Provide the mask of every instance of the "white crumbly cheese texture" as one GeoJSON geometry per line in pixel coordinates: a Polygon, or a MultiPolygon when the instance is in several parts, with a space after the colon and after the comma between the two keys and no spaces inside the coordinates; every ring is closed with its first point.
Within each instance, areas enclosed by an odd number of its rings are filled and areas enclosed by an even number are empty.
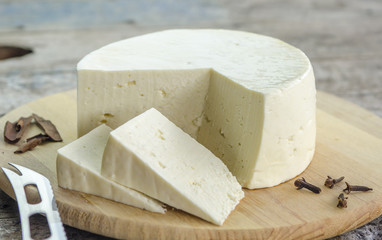
{"type": "Polygon", "coordinates": [[[315,111],[316,107],[316,95],[314,75],[310,62],[303,52],[277,39],[251,33],[225,30],[171,30],[154,33],[132,38],[107,45],[85,56],[78,64],[78,134],[83,135],[100,124],[105,123],[114,129],[153,106],[178,126],[210,150],[225,163],[243,187],[253,189],[273,186],[297,176],[308,166],[314,154],[316,129],[315,111]]]}
{"type": "Polygon", "coordinates": [[[134,190],[118,184],[106,178],[101,175],[102,155],[107,142],[108,136],[112,129],[105,125],[101,125],[90,132],[86,135],[80,138],[58,150],[57,163],[57,171],[58,185],[64,188],[95,195],[143,209],[154,212],[164,213],[165,209],[162,203],[134,190]]]}
{"type": "Polygon", "coordinates": [[[142,192],[171,206],[182,210],[218,225],[222,225],[227,217],[244,196],[241,186],[221,160],[174,124],[154,108],[152,108],[111,132],[109,139],[104,152],[102,166],[102,175],[114,181],[142,192]]]}

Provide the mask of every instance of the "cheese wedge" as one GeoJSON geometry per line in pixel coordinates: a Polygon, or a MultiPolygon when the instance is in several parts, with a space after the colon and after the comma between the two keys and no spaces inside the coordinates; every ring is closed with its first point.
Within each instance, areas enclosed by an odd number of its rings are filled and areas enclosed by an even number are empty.
{"type": "Polygon", "coordinates": [[[242,185],[250,189],[274,186],[299,174],[308,166],[314,154],[316,127],[315,112],[316,97],[315,82],[311,64],[303,52],[277,39],[251,33],[225,30],[207,30],[169,30],[136,37],[110,44],[87,55],[78,64],[78,134],[83,135],[100,124],[105,123],[114,129],[127,121],[152,107],[156,108],[170,120],[206,147],[224,162],[242,185]]]}
{"type": "Polygon", "coordinates": [[[104,152],[102,166],[102,175],[114,181],[142,192],[171,206],[185,211],[220,226],[244,196],[240,185],[221,160],[171,122],[159,112],[152,108],[111,132],[109,139],[104,152]]]}
{"type": "Polygon", "coordinates": [[[58,150],[57,161],[57,172],[58,184],[60,187],[95,195],[154,212],[164,213],[165,211],[163,204],[139,192],[116,183],[107,179],[100,174],[101,168],[102,155],[111,129],[105,125],[101,125],[84,136],[58,150]]]}

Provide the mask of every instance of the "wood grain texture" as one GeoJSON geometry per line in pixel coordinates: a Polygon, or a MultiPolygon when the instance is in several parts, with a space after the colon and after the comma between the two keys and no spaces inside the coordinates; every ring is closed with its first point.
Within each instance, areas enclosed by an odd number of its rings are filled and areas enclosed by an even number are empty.
{"type": "MultiPolygon", "coordinates": [[[[20,115],[27,116],[33,112],[55,123],[65,142],[60,143],[48,143],[22,155],[12,154],[16,147],[0,141],[0,167],[7,167],[7,162],[13,162],[28,167],[41,173],[49,178],[52,184],[62,219],[65,224],[96,233],[117,238],[168,239],[208,239],[212,238],[271,239],[319,239],[334,236],[363,225],[382,214],[382,176],[380,172],[382,165],[382,119],[363,109],[343,100],[328,94],[320,92],[318,96],[317,125],[317,140],[316,153],[310,167],[299,176],[305,177],[308,181],[321,187],[323,191],[319,195],[303,190],[297,191],[293,184],[294,179],[273,188],[245,191],[246,196],[221,227],[206,222],[181,211],[171,209],[164,215],[149,212],[94,196],[62,189],[57,186],[55,170],[56,150],[72,141],[76,138],[76,91],[69,91],[37,100],[12,111],[0,119],[0,126],[3,127],[6,120],[17,119],[20,115]],[[375,189],[371,192],[349,194],[348,209],[336,208],[337,197],[344,187],[343,182],[331,190],[323,186],[327,175],[335,177],[344,175],[346,181],[352,184],[367,185],[375,189]]],[[[0,188],[13,197],[13,191],[3,173],[0,173],[0,188]]],[[[27,135],[32,134],[38,131],[38,127],[30,129],[27,135]]]]}
{"type": "MultiPolygon", "coordinates": [[[[0,62],[0,117],[11,110],[29,102],[51,94],[76,88],[76,74],[75,67],[80,58],[91,51],[109,43],[129,37],[170,28],[223,28],[250,31],[279,38],[303,50],[311,60],[315,72],[317,89],[330,93],[357,104],[382,117],[382,50],[381,46],[382,34],[382,5],[380,0],[307,0],[303,1],[297,0],[245,0],[241,1],[219,0],[184,1],[192,4],[185,8],[173,8],[185,3],[177,3],[165,9],[157,5],[174,1],[163,0],[155,1],[155,7],[151,8],[154,1],[129,1],[129,7],[121,8],[120,5],[101,0],[84,0],[76,1],[56,0],[53,4],[43,0],[30,1],[24,0],[2,0],[0,4],[0,44],[12,45],[31,48],[35,52],[20,58],[14,58],[0,62]],[[80,4],[88,2],[89,6],[72,10],[62,6],[80,4]],[[89,8],[97,10],[95,18],[87,19],[89,8]],[[105,8],[104,5],[113,5],[115,9],[105,8]],[[140,7],[141,2],[147,4],[147,8],[140,7]],[[61,11],[66,13],[65,17],[61,14],[54,14],[61,11]],[[102,24],[93,22],[102,18],[102,24]],[[32,17],[36,17],[37,21],[30,21],[32,17]]],[[[17,203],[0,190],[0,239],[21,239],[17,203]]],[[[382,239],[382,216],[363,227],[336,237],[336,240],[382,239]]],[[[65,226],[69,239],[88,240],[101,238],[84,231],[65,226]]]]}

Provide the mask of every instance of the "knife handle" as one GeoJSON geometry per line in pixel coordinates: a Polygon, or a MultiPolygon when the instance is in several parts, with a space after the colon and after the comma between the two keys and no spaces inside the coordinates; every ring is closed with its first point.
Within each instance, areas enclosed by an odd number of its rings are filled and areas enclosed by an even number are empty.
{"type": "Polygon", "coordinates": [[[22,174],[20,175],[6,168],[2,168],[13,188],[18,205],[20,215],[22,234],[22,239],[25,240],[32,239],[31,235],[29,217],[35,214],[40,214],[45,215],[48,223],[51,235],[46,239],[59,240],[67,240],[66,235],[59,214],[56,203],[50,183],[48,179],[42,175],[29,169],[12,163],[8,163],[18,170],[22,174]],[[24,188],[26,185],[35,185],[39,193],[42,202],[35,204],[30,204],[28,203],[24,188]]]}

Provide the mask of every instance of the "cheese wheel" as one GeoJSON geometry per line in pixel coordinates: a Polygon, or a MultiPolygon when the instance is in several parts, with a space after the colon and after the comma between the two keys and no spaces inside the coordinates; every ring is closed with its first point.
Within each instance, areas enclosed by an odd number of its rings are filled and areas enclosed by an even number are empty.
{"type": "Polygon", "coordinates": [[[253,189],[273,186],[292,178],[302,172],[309,164],[314,154],[316,129],[315,113],[316,95],[314,75],[310,61],[302,51],[277,39],[251,33],[227,30],[169,30],[131,38],[107,45],[85,56],[78,64],[78,135],[83,135],[103,123],[115,128],[152,107],[156,108],[170,120],[206,147],[224,162],[243,187],[253,189]]]}

